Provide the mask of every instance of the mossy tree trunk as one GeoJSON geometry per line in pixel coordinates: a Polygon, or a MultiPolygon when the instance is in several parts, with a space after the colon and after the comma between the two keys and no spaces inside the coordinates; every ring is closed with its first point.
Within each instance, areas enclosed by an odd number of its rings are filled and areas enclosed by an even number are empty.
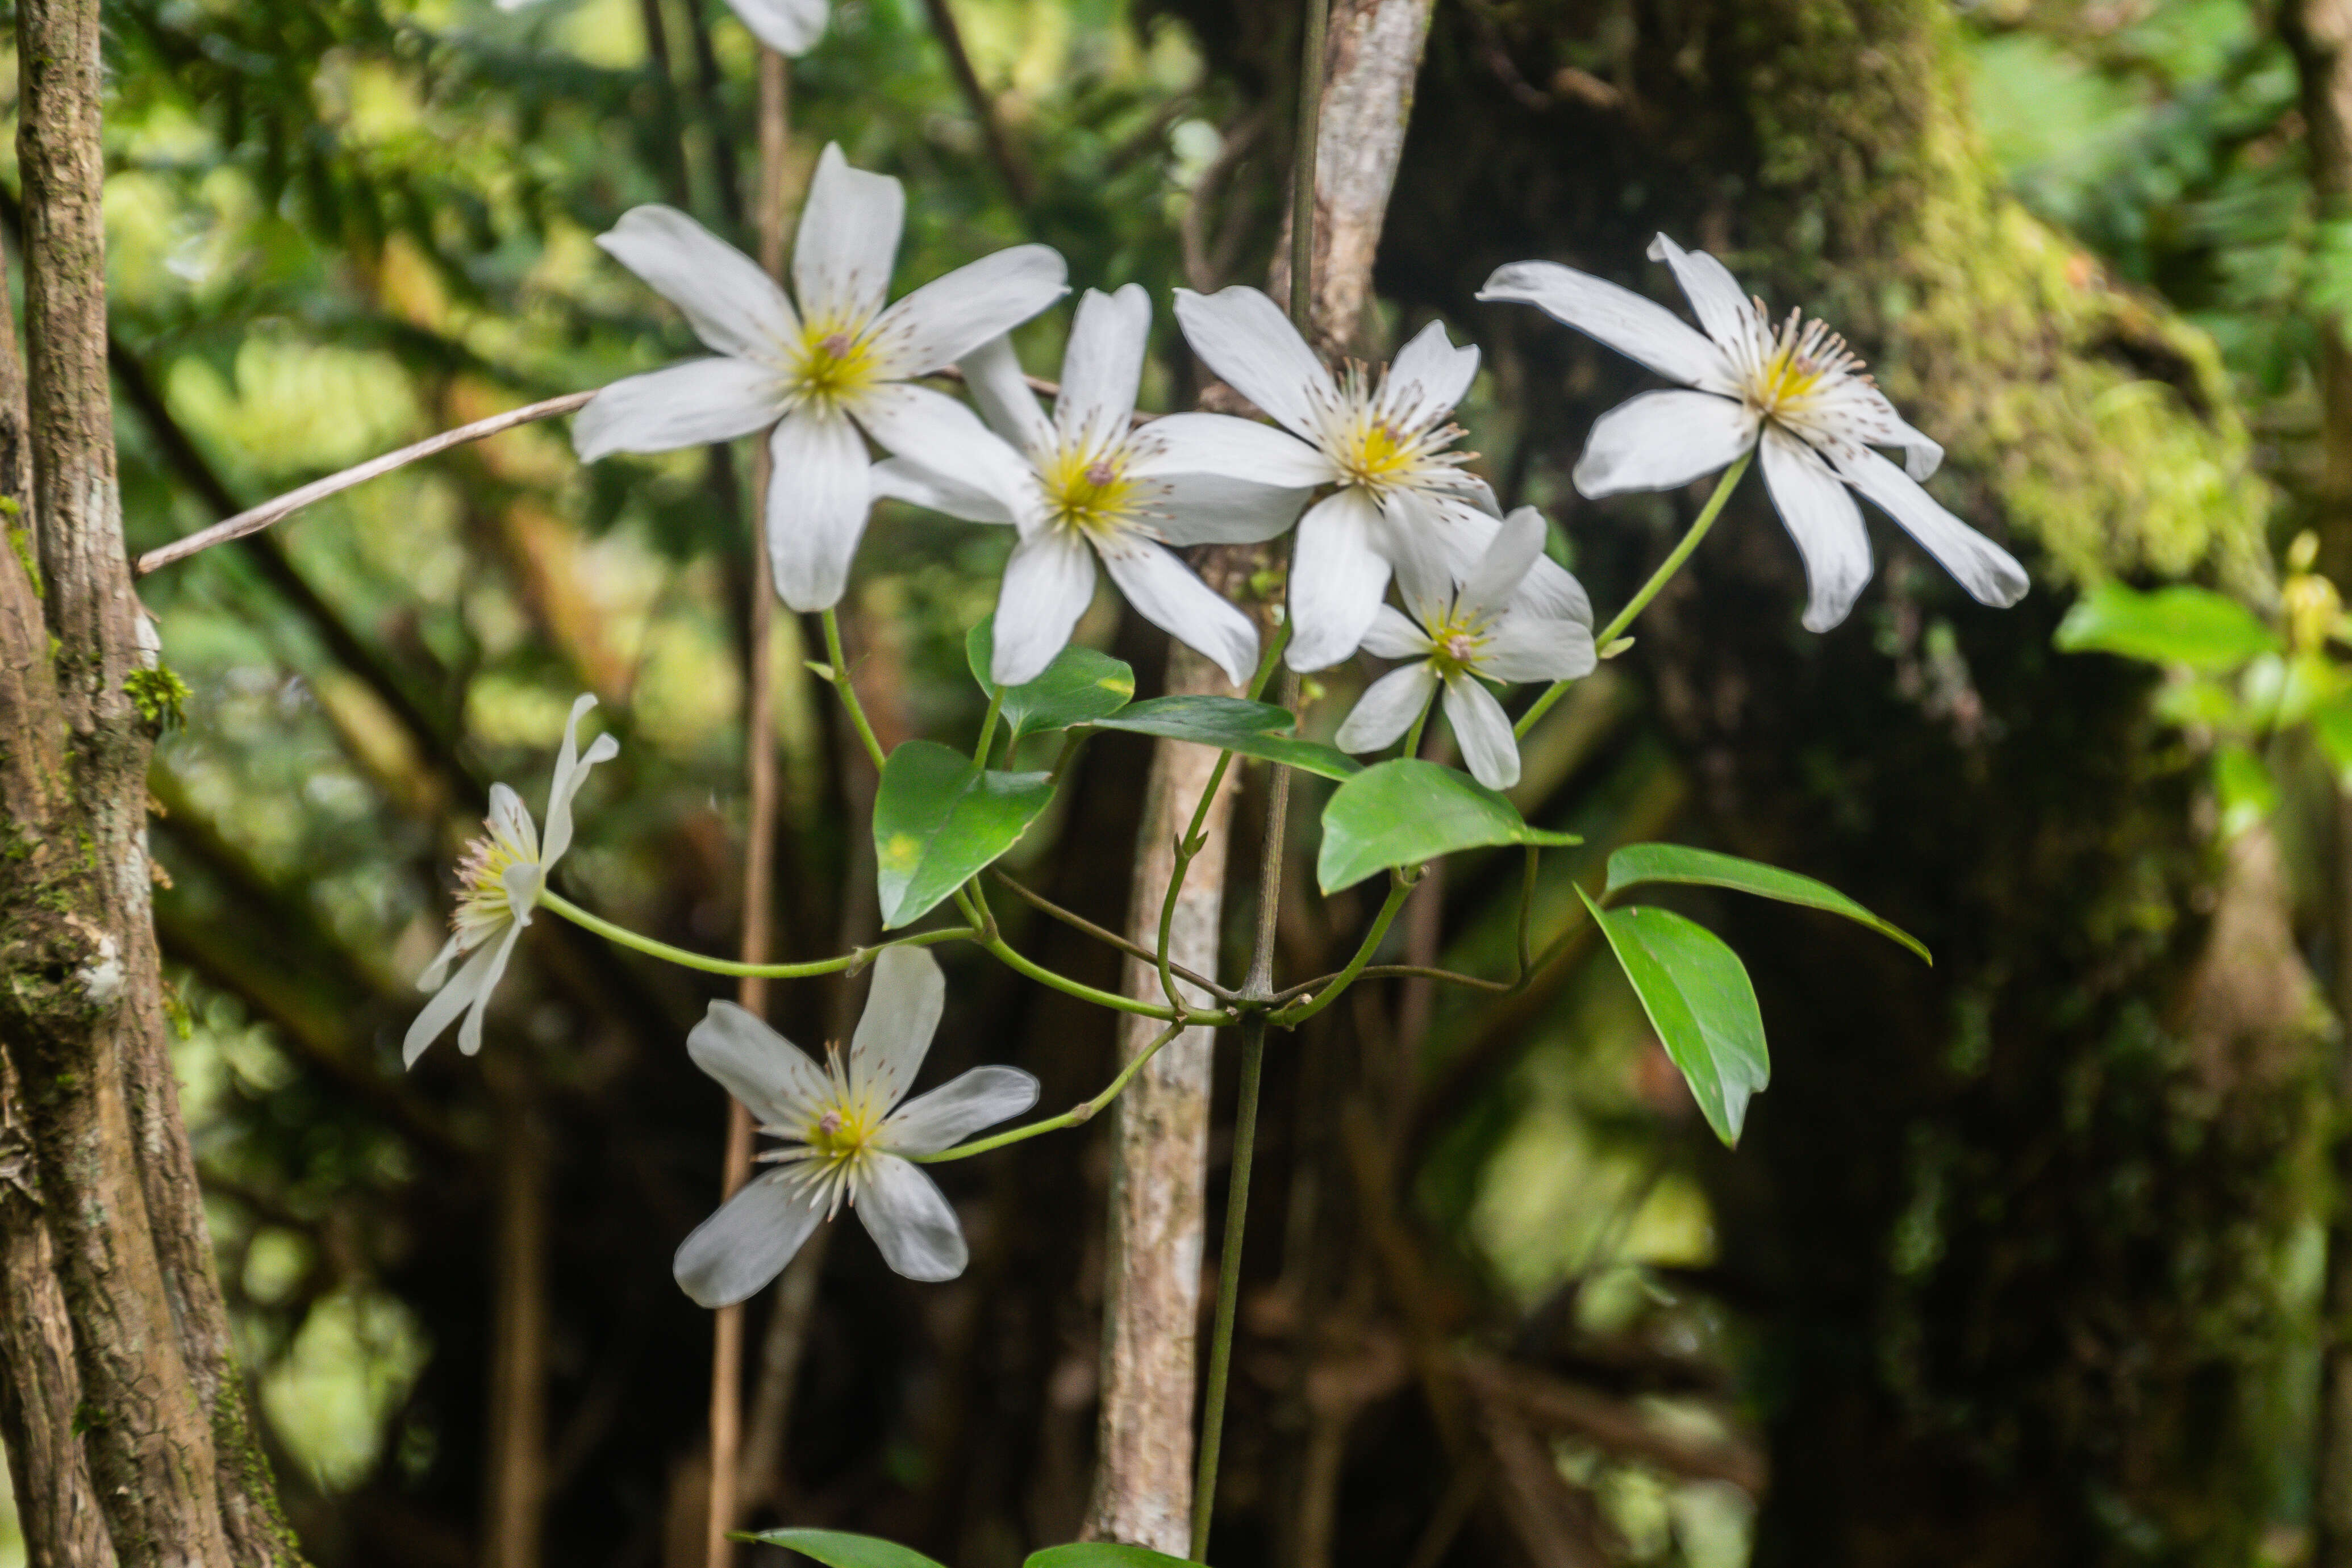
{"type": "Polygon", "coordinates": [[[1644,384],[1632,366],[1530,312],[1475,306],[1470,297],[1496,263],[1551,257],[1673,298],[1642,252],[1656,229],[1716,251],[1774,308],[1822,312],[1871,358],[1895,403],[1952,451],[1936,492],[2030,561],[2037,591],[2006,614],[1975,606],[1879,517],[1880,579],[1841,630],[1803,633],[1799,557],[1752,481],[1630,655],[1700,782],[1698,834],[1826,878],[1924,935],[1938,955],[1932,973],[1863,935],[1736,900],[1703,909],[1753,966],[1779,1061],[1740,1153],[1713,1163],[1725,1288],[1758,1307],[1765,1332],[1755,1373],[1774,1440],[1759,1563],[2247,1562],[2272,1508],[2276,1399],[2301,1323],[2277,1292],[2315,1128],[2316,1005],[2281,916],[2274,856],[2259,837],[2221,856],[2200,815],[2200,773],[2149,719],[2147,678],[2112,660],[2057,655],[2049,639],[2074,584],[2109,573],[2261,586],[2264,496],[2210,344],[2108,284],[2095,263],[2000,195],[1969,122],[1954,12],[1939,0],[1529,0],[1448,11],[1424,75],[1380,286],[1409,309],[1441,310],[1477,332],[1524,426],[1507,468],[1565,523],[1600,603],[1621,599],[1696,510],[1697,494],[1583,505],[1565,478],[1593,417],[1644,384]]]}
{"type": "Polygon", "coordinates": [[[108,383],[100,138],[100,24],[96,0],[27,0],[16,12],[26,318],[23,379],[0,374],[0,458],[13,549],[0,565],[0,1044],[12,1087],[8,1196],[0,1205],[5,1397],[0,1421],[36,1563],[256,1564],[295,1559],[250,1430],[166,1046],[163,987],[152,925],[145,780],[153,722],[165,694],[142,648],[119,511],[108,383]]]}

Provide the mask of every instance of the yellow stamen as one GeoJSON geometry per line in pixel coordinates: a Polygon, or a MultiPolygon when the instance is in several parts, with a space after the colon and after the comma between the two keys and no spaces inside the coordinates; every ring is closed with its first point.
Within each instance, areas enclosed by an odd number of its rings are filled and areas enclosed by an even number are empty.
{"type": "Polygon", "coordinates": [[[1124,472],[1115,455],[1086,452],[1071,447],[1062,447],[1040,461],[1038,474],[1052,520],[1055,525],[1099,541],[1114,536],[1134,520],[1139,487],[1124,472]]]}
{"type": "Polygon", "coordinates": [[[1424,627],[1433,646],[1429,659],[1434,672],[1443,678],[1475,672],[1489,637],[1485,616],[1469,613],[1453,606],[1435,621],[1424,627]]]}
{"type": "Polygon", "coordinates": [[[461,889],[452,919],[453,929],[461,933],[505,922],[513,915],[504,880],[507,872],[521,861],[521,854],[494,831],[468,842],[457,868],[461,889]]]}
{"type": "Polygon", "coordinates": [[[834,405],[873,385],[877,380],[875,353],[871,340],[846,324],[830,321],[810,321],[804,326],[801,342],[792,359],[793,378],[802,395],[813,401],[834,405]]]}

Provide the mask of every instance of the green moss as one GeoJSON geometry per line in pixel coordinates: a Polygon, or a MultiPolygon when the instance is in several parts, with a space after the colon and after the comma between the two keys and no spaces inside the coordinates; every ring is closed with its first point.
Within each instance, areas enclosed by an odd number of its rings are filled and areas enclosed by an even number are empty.
{"type": "Polygon", "coordinates": [[[192,690],[175,672],[159,664],[155,668],[132,670],[125,677],[123,685],[145,724],[159,733],[180,728],[184,722],[184,705],[192,690]]]}

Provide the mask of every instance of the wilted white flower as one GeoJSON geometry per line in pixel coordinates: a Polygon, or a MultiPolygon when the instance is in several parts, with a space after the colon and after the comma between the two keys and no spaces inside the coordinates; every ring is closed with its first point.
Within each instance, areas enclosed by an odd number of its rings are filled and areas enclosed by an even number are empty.
{"type": "MultiPolygon", "coordinates": [[[[730,7],[751,33],[770,47],[791,58],[808,53],[823,35],[828,19],[827,0],[728,0],[730,7]]],[[[515,11],[538,0],[496,0],[499,9],[515,11]]]]}
{"type": "MultiPolygon", "coordinates": [[[[1300,519],[1290,566],[1288,663],[1297,670],[1319,669],[1351,656],[1360,643],[1410,536],[1434,535],[1449,556],[1466,568],[1492,539],[1499,511],[1490,487],[1463,468],[1470,454],[1448,449],[1462,434],[1450,416],[1475,377],[1480,355],[1475,347],[1454,348],[1441,323],[1433,322],[1406,344],[1377,383],[1358,365],[1336,378],[1270,299],[1255,289],[1234,286],[1211,296],[1176,289],[1176,313],[1187,339],[1204,364],[1290,433],[1286,437],[1260,426],[1257,438],[1225,454],[1225,472],[1272,486],[1338,486],[1300,519]]],[[[1542,560],[1520,591],[1530,603],[1564,612],[1569,601],[1560,569],[1542,560]]]]}
{"type": "Polygon", "coordinates": [[[838,602],[870,505],[868,458],[860,428],[894,452],[949,453],[968,441],[969,412],[940,392],[910,384],[1039,312],[1066,290],[1062,257],[1041,244],[1009,247],[955,270],[884,306],[905,214],[899,181],[851,168],[835,144],[821,154],[796,234],[792,272],[799,306],[751,260],[682,213],[658,205],[633,208],[598,243],[680,310],[715,356],[611,384],[576,416],[572,438],[583,461],[618,451],[654,451],[727,440],[774,426],[765,531],[780,596],[795,610],[824,609],[838,602]]]}
{"type": "Polygon", "coordinates": [[[452,936],[421,977],[420,989],[436,993],[406,1032],[404,1062],[410,1067],[463,1010],[466,1014],[458,1046],[468,1056],[479,1050],[485,1010],[546,883],[547,870],[564,854],[572,837],[572,801],[592,767],[616,755],[619,744],[611,734],[598,736],[583,755],[577,747],[577,725],[597,699],[583,694],[572,705],[551,783],[543,839],[517,794],[503,783],[492,785],[486,834],[469,843],[458,867],[460,888],[452,936]],[[467,953],[473,954],[450,976],[451,963],[467,953]]]}
{"type": "Polygon", "coordinates": [[[1382,677],[1365,691],[1334,737],[1339,747],[1352,753],[1380,750],[1404,735],[1442,687],[1444,710],[1472,775],[1491,789],[1505,790],[1518,782],[1520,761],[1511,721],[1481,679],[1511,683],[1581,678],[1596,665],[1591,608],[1580,587],[1570,613],[1553,616],[1512,604],[1512,595],[1542,551],[1546,530],[1541,513],[1528,506],[1511,512],[1473,569],[1462,574],[1426,549],[1405,552],[1396,569],[1405,613],[1382,604],[1363,642],[1364,649],[1384,658],[1413,660],[1382,677]]]}
{"type": "Polygon", "coordinates": [[[790,1142],[760,1157],[779,1167],[750,1182],[679,1246],[673,1276],[694,1301],[713,1309],[743,1300],[776,1277],[820,1222],[852,1205],[894,1271],[917,1280],[941,1281],[960,1275],[969,1258],[956,1214],[930,1178],[906,1156],[946,1150],[975,1131],[1027,1110],[1038,1098],[1038,1080],[1017,1068],[979,1067],[901,1106],[942,1015],[945,982],[936,961],[919,948],[892,947],[876,960],[871,993],[845,1058],[836,1046],[823,1068],[751,1014],[729,1003],[716,1001],[688,1039],[691,1059],[750,1110],[766,1133],[790,1142]]]}
{"type": "Polygon", "coordinates": [[[1216,662],[1237,686],[1246,682],[1257,659],[1258,637],[1249,618],[1200,579],[1168,546],[1260,542],[1278,535],[1297,519],[1312,485],[1268,486],[1228,474],[1234,454],[1285,437],[1253,422],[1211,414],[1179,414],[1132,426],[1152,312],[1146,291],[1131,283],[1108,297],[1090,289],[1081,300],[1067,345],[1053,417],[1044,416],[1006,338],[994,339],[961,362],[968,383],[997,439],[975,428],[987,446],[906,452],[875,469],[876,489],[968,520],[1014,524],[1021,536],[1006,568],[994,623],[993,680],[1006,686],[1034,679],[1062,648],[1092,597],[1097,557],[1132,605],[1146,618],[1216,662]]]}
{"type": "Polygon", "coordinates": [[[1717,260],[1658,235],[1648,254],[1669,264],[1699,319],[1704,335],[1657,304],[1614,284],[1551,262],[1520,262],[1496,270],[1478,298],[1530,303],[1691,390],[1650,392],[1633,398],[1596,422],[1574,474],[1577,489],[1589,498],[1681,487],[1759,447],[1766,488],[1801,554],[1811,587],[1804,626],[1823,632],[1843,621],[1873,572],[1871,549],[1853,490],[1884,510],[1981,603],[2006,607],[2024,595],[2030,581],[2015,558],[1936,502],[1920,486],[1942,461],[1942,447],[1900,417],[1840,336],[1793,310],[1778,327],[1717,260]],[[1904,448],[1907,473],[1872,449],[1874,446],[1904,448]]]}

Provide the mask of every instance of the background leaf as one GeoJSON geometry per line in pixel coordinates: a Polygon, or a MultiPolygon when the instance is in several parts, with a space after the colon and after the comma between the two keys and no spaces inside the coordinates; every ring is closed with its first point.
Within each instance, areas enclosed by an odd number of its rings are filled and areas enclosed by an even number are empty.
{"type": "Polygon", "coordinates": [[[1341,782],[1363,772],[1363,765],[1332,747],[1289,735],[1296,723],[1295,715],[1278,706],[1218,696],[1169,696],[1132,705],[1113,718],[1096,721],[1098,728],[1195,742],[1298,769],[1341,782]]]}
{"type": "Polygon", "coordinates": [[[1368,768],[1341,784],[1325,808],[1317,877],[1324,893],[1334,892],[1389,868],[1418,864],[1456,850],[1498,845],[1568,846],[1582,842],[1578,837],[1530,827],[1507,799],[1459,772],[1420,759],[1397,759],[1368,768]]]}
{"type": "MultiPolygon", "coordinates": [[[[1006,689],[1001,714],[1009,730],[1008,747],[1024,736],[1076,726],[1118,712],[1131,701],[1135,686],[1133,668],[1125,662],[1094,649],[1074,644],[1065,647],[1039,677],[1006,689]]],[[[966,652],[971,669],[984,692],[993,697],[997,689],[988,674],[992,658],[992,612],[971,629],[966,637],[966,652]]]]}
{"type": "Polygon", "coordinates": [[[1031,1554],[1025,1561],[1023,1568],[1193,1568],[1188,1561],[1139,1546],[1109,1542],[1082,1542],[1044,1549],[1031,1554]]]}
{"type": "Polygon", "coordinates": [[[2107,582],[2092,588],[2070,608],[2055,635],[2056,647],[2068,651],[2103,651],[2156,663],[2184,665],[2199,670],[2226,670],[2281,647],[2277,637],[2239,601],[2208,590],[2180,584],[2145,593],[2118,583],[2107,582]]]}
{"type": "Polygon", "coordinates": [[[873,826],[877,870],[877,891],[884,930],[898,929],[920,917],[1009,849],[1050,803],[1053,794],[1049,773],[985,771],[953,748],[919,739],[904,742],[887,759],[876,801],[873,826]]]}
{"type": "Polygon", "coordinates": [[[1679,845],[1649,843],[1626,846],[1610,856],[1604,896],[1641,883],[1675,883],[1715,886],[1837,914],[1867,927],[1905,946],[1932,964],[1932,956],[1921,942],[1822,882],[1781,868],[1725,854],[1679,845]]]}
{"type": "Polygon", "coordinates": [[[1674,912],[1648,905],[1604,911],[1579,889],[1669,1054],[1683,1073],[1703,1114],[1724,1144],[1737,1145],[1749,1099],[1769,1082],[1769,1062],[1757,999],[1744,966],[1729,947],[1705,928],[1674,912]]]}
{"type": "Polygon", "coordinates": [[[784,1527],[739,1538],[788,1548],[832,1568],[943,1568],[937,1562],[898,1543],[875,1537],[815,1529],[784,1527]]]}

